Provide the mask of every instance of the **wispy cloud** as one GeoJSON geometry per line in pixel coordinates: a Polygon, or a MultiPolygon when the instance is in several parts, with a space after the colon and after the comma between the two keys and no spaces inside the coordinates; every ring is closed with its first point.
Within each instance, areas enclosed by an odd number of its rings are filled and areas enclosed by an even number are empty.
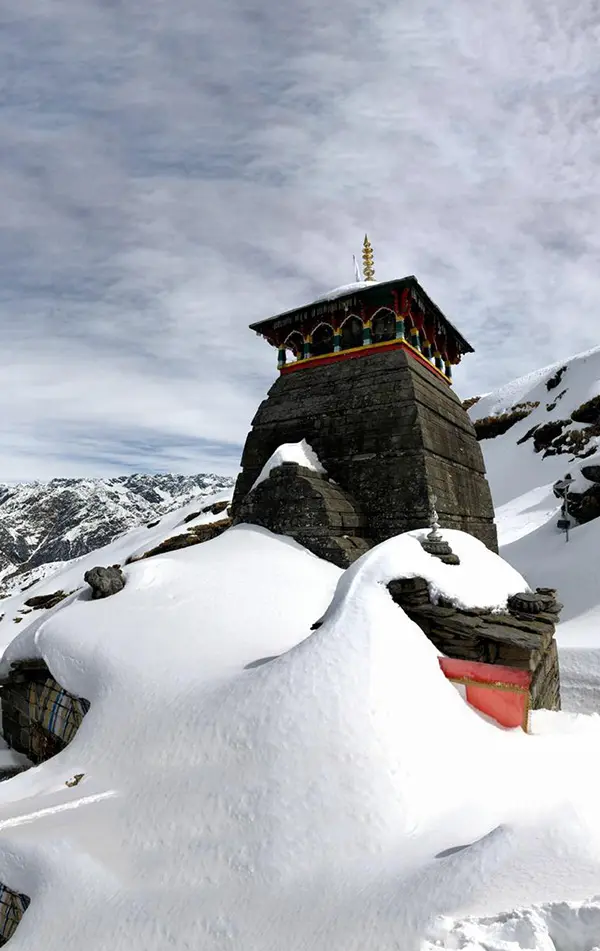
{"type": "Polygon", "coordinates": [[[3,479],[150,469],[233,471],[253,412],[274,377],[274,353],[246,328],[250,321],[299,303],[352,278],[352,255],[367,229],[376,247],[378,278],[414,273],[478,350],[459,369],[456,386],[466,396],[598,342],[600,181],[598,151],[600,10],[594,1],[541,0],[395,2],[228,0],[35,0],[20,5],[0,1],[0,57],[3,91],[0,113],[0,401],[0,468],[3,479]]]}

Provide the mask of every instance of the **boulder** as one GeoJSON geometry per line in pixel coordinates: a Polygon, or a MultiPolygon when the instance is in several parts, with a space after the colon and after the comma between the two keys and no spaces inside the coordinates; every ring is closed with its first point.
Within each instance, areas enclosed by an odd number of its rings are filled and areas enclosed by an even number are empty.
{"type": "Polygon", "coordinates": [[[119,592],[125,587],[125,578],[119,565],[115,565],[108,567],[95,567],[87,571],[84,576],[84,580],[92,589],[92,599],[106,598],[119,592]]]}
{"type": "Polygon", "coordinates": [[[581,472],[584,477],[588,480],[592,482],[600,483],[600,465],[587,465],[581,467],[581,472]]]}

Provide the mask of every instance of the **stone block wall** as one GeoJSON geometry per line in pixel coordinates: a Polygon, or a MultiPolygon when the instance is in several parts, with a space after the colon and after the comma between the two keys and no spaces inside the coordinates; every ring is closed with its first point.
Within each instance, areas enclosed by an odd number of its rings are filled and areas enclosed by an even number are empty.
{"type": "Polygon", "coordinates": [[[531,696],[531,709],[560,710],[560,680],[555,630],[561,606],[556,600],[556,592],[552,589],[539,589],[536,593],[542,609],[530,614],[511,607],[506,612],[496,613],[483,609],[461,610],[442,600],[437,604],[431,604],[427,583],[422,579],[406,579],[391,582],[388,587],[393,599],[423,631],[441,653],[453,658],[509,666],[530,671],[532,675],[531,696]]]}
{"type": "Polygon", "coordinates": [[[270,456],[281,444],[306,440],[315,451],[330,477],[351,497],[365,519],[364,536],[374,544],[405,531],[428,525],[431,492],[436,493],[440,525],[469,532],[497,552],[497,541],[492,502],[480,447],[470,420],[454,392],[443,379],[401,349],[363,356],[324,366],[306,367],[279,377],[258,410],[244,448],[241,473],[237,480],[232,509],[234,520],[239,520],[242,503],[270,456]]]}
{"type": "Polygon", "coordinates": [[[239,504],[235,521],[258,525],[277,533],[289,536],[320,557],[341,567],[346,567],[371,547],[365,536],[366,521],[349,495],[316,472],[293,463],[285,463],[271,471],[269,477],[257,485],[239,504]]]}
{"type": "Polygon", "coordinates": [[[74,696],[66,691],[54,680],[45,664],[39,659],[14,665],[5,681],[1,684],[0,699],[2,718],[2,734],[10,748],[24,755],[35,764],[45,761],[63,749],[72,739],[89,707],[88,701],[74,696]]]}

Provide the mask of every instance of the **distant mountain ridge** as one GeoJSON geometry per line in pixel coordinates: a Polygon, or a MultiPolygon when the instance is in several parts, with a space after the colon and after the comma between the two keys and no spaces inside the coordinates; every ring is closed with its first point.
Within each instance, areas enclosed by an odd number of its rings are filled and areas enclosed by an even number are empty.
{"type": "Polygon", "coordinates": [[[208,496],[233,486],[232,478],[210,474],[185,476],[172,474],[132,474],[117,477],[93,479],[54,479],[46,483],[0,484],[0,598],[4,586],[18,575],[27,573],[27,581],[40,575],[31,569],[43,571],[42,566],[77,558],[107,544],[124,532],[161,516],[197,498],[208,496]]]}

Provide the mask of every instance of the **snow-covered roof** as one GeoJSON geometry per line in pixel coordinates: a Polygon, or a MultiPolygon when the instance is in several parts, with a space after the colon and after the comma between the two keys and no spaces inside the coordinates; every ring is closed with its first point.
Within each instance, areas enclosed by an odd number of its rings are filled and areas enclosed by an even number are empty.
{"type": "Polygon", "coordinates": [[[274,329],[285,326],[291,330],[296,324],[300,324],[309,309],[359,293],[392,290],[398,291],[408,288],[417,295],[427,309],[436,316],[439,321],[449,329],[464,353],[472,352],[473,348],[424,290],[414,275],[410,275],[406,277],[384,281],[363,281],[339,286],[310,302],[261,320],[252,323],[249,328],[269,339],[269,333],[274,329]]]}
{"type": "Polygon", "coordinates": [[[367,289],[378,284],[378,281],[373,280],[371,281],[362,281],[340,286],[333,289],[312,301],[312,304],[333,300],[345,296],[350,295],[356,292],[367,289]]]}

